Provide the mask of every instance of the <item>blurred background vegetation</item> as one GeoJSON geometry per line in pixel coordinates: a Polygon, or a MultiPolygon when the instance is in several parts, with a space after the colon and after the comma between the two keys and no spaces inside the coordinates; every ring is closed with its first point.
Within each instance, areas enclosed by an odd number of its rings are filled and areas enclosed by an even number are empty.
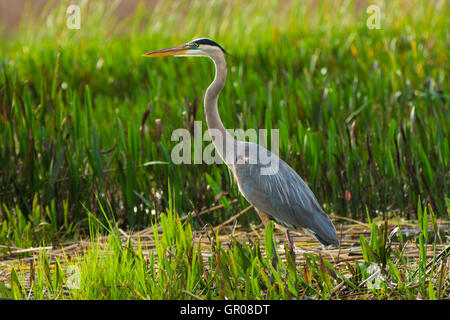
{"type": "MultiPolygon", "coordinates": [[[[395,214],[408,219],[416,218],[417,203],[430,204],[436,216],[448,218],[449,177],[449,68],[448,59],[450,14],[447,1],[232,1],[17,1],[1,0],[0,5],[0,218],[0,242],[17,241],[27,232],[29,241],[55,240],[55,235],[75,237],[87,229],[87,210],[96,214],[101,203],[123,228],[139,229],[145,227],[170,205],[169,187],[178,212],[182,215],[221,203],[224,208],[205,219],[217,224],[249,205],[238,191],[225,165],[173,165],[169,155],[177,141],[171,141],[171,132],[179,127],[193,130],[193,120],[201,120],[206,129],[203,112],[203,93],[215,75],[212,63],[206,59],[144,59],[142,53],[187,42],[197,37],[207,37],[216,41],[232,54],[228,59],[228,81],[219,101],[219,110],[226,128],[280,129],[280,154],[308,183],[327,213],[359,219],[395,214]],[[76,3],[81,7],[81,28],[73,31],[66,26],[68,5],[76,3]],[[381,29],[368,29],[366,8],[373,3],[381,8],[381,29]]],[[[253,211],[240,219],[245,224],[256,220],[253,211]]]]}

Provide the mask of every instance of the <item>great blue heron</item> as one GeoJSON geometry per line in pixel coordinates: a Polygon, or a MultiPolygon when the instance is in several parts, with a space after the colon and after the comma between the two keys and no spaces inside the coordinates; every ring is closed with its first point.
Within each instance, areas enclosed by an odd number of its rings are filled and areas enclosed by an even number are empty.
{"type": "Polygon", "coordinates": [[[227,69],[225,57],[226,51],[214,41],[201,37],[186,44],[144,54],[145,57],[175,56],[205,56],[211,58],[215,65],[216,71],[214,80],[206,91],[204,99],[204,108],[207,125],[217,152],[231,170],[241,193],[255,208],[265,226],[270,219],[274,221],[278,227],[285,230],[291,253],[295,262],[294,245],[291,240],[288,229],[298,230],[303,228],[309,230],[324,245],[338,245],[338,241],[335,228],[327,215],[321,208],[313,193],[304,181],[289,165],[262,146],[249,142],[235,140],[226,130],[220,118],[218,111],[218,97],[226,82],[227,69]],[[263,158],[276,159],[276,168],[266,166],[268,162],[262,163],[263,158]],[[266,168],[266,172],[262,172],[266,168]]]}

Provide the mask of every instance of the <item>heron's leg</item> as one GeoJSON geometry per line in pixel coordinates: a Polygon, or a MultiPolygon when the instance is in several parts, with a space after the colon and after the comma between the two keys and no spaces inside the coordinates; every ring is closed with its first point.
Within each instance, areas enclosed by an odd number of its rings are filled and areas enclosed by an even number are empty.
{"type": "MultiPolygon", "coordinates": [[[[257,213],[261,220],[264,225],[265,227],[270,220],[269,215],[268,215],[261,211],[255,208],[257,213]]],[[[272,260],[272,266],[275,268],[273,269],[277,269],[278,263],[278,257],[276,253],[274,251],[274,256],[272,260]]],[[[273,238],[272,240],[272,244],[275,251],[276,248],[276,243],[273,238]]]]}
{"type": "Polygon", "coordinates": [[[288,230],[286,230],[286,234],[289,246],[290,256],[291,254],[291,256],[295,267],[296,262],[296,258],[295,249],[294,243],[291,238],[288,230]]]}
{"type": "Polygon", "coordinates": [[[265,227],[266,225],[267,227],[267,223],[268,223],[270,219],[269,215],[268,215],[261,211],[257,209],[256,210],[256,211],[261,220],[265,227]]]}

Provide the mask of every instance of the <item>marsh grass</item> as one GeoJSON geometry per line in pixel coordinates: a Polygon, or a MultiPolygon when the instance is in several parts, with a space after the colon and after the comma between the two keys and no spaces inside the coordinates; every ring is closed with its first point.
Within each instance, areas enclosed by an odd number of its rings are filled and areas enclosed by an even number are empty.
{"type": "MultiPolygon", "coordinates": [[[[58,249],[50,247],[4,255],[10,259],[0,264],[0,294],[2,298],[27,299],[264,299],[439,299],[448,297],[450,290],[449,267],[448,263],[449,247],[438,241],[428,244],[424,241],[425,237],[421,230],[408,240],[402,236],[400,229],[403,224],[398,221],[394,226],[388,221],[372,221],[358,234],[341,230],[341,248],[324,250],[317,244],[304,251],[302,247],[312,240],[301,241],[295,250],[303,252],[298,262],[294,265],[283,235],[274,232],[273,223],[269,223],[265,230],[257,231],[256,236],[250,238],[248,230],[244,230],[241,235],[221,234],[208,225],[202,231],[194,232],[189,219],[182,222],[177,213],[168,209],[161,217],[160,225],[154,224],[146,233],[130,235],[121,230],[115,222],[105,225],[91,214],[89,221],[91,236],[74,250],[73,242],[58,249]],[[273,264],[276,255],[278,263],[273,264]]],[[[448,230],[443,240],[448,243],[448,230]]],[[[348,230],[356,229],[353,224],[348,230]]]]}
{"type": "MultiPolygon", "coordinates": [[[[384,4],[385,15],[381,31],[366,28],[367,15],[358,2],[325,1],[316,6],[313,2],[208,2],[194,1],[189,5],[176,1],[161,1],[151,10],[141,4],[131,16],[118,23],[112,7],[103,2],[81,2],[82,25],[80,30],[70,30],[65,26],[67,2],[63,1],[23,20],[18,31],[3,34],[1,43],[0,100],[2,107],[0,125],[0,196],[2,220],[20,214],[33,220],[33,201],[50,210],[54,237],[88,227],[85,208],[98,213],[97,195],[104,206],[108,201],[122,226],[136,229],[147,226],[157,218],[151,212],[164,212],[169,200],[166,192],[169,180],[174,189],[179,213],[185,214],[193,210],[192,202],[198,210],[210,207],[216,196],[224,203],[226,192],[232,198],[239,198],[239,205],[227,206],[209,221],[215,225],[246,205],[224,165],[173,165],[169,155],[176,141],[171,141],[171,132],[177,128],[192,129],[194,119],[204,121],[201,98],[213,75],[212,64],[205,59],[172,59],[150,60],[140,57],[143,52],[185,42],[197,36],[209,36],[230,50],[228,83],[220,99],[220,113],[227,128],[280,129],[280,154],[309,184],[328,212],[361,220],[371,217],[394,210],[408,218],[417,218],[416,202],[430,203],[437,217],[447,216],[448,178],[448,64],[446,60],[446,32],[449,28],[448,7],[437,2],[390,2],[384,4]]],[[[246,221],[250,223],[256,215],[251,214],[246,221]]]]}
{"type": "MultiPolygon", "coordinates": [[[[232,299],[351,298],[404,299],[448,297],[448,232],[441,233],[439,225],[448,222],[449,191],[449,121],[448,6],[438,1],[395,1],[383,3],[382,30],[371,30],[366,27],[367,15],[362,1],[225,1],[168,1],[160,1],[151,9],[142,4],[128,17],[118,22],[114,12],[116,4],[100,1],[81,1],[82,19],[81,30],[69,30],[65,25],[68,0],[48,5],[42,14],[25,13],[18,30],[1,32],[0,50],[0,252],[2,261],[1,266],[0,296],[8,298],[65,299],[167,299],[173,298],[232,299]],[[224,165],[174,165],[169,157],[172,149],[171,133],[178,128],[193,129],[193,120],[204,120],[201,98],[214,73],[210,62],[205,59],[173,59],[147,60],[140,56],[146,52],[186,42],[201,35],[213,38],[230,52],[228,81],[219,101],[221,117],[227,128],[280,129],[280,155],[308,182],[324,209],[338,221],[358,221],[357,227],[366,226],[339,251],[309,249],[314,240],[301,241],[300,264],[294,266],[279,235],[269,226],[265,231],[251,232],[256,216],[252,210],[238,219],[245,236],[232,238],[219,233],[220,229],[201,228],[203,223],[216,227],[248,206],[224,165]],[[80,276],[80,289],[68,289],[76,270],[80,276]],[[205,212],[216,205],[218,209],[198,220],[189,217],[194,213],[205,212]],[[419,231],[407,236],[402,228],[411,227],[412,220],[419,231]],[[140,232],[150,239],[150,249],[140,237],[129,237],[140,232]],[[280,256],[277,269],[272,265],[273,256],[280,256]]],[[[344,232],[355,227],[343,225],[344,232]]]]}

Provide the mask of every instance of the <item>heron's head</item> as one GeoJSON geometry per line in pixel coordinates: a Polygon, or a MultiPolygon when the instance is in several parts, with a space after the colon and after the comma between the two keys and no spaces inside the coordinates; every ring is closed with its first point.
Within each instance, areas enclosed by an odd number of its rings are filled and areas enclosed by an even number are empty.
{"type": "Polygon", "coordinates": [[[205,38],[200,38],[185,44],[156,51],[144,54],[143,56],[146,57],[174,56],[202,56],[211,57],[216,54],[220,53],[225,54],[229,54],[220,45],[213,41],[209,39],[205,38]]]}

